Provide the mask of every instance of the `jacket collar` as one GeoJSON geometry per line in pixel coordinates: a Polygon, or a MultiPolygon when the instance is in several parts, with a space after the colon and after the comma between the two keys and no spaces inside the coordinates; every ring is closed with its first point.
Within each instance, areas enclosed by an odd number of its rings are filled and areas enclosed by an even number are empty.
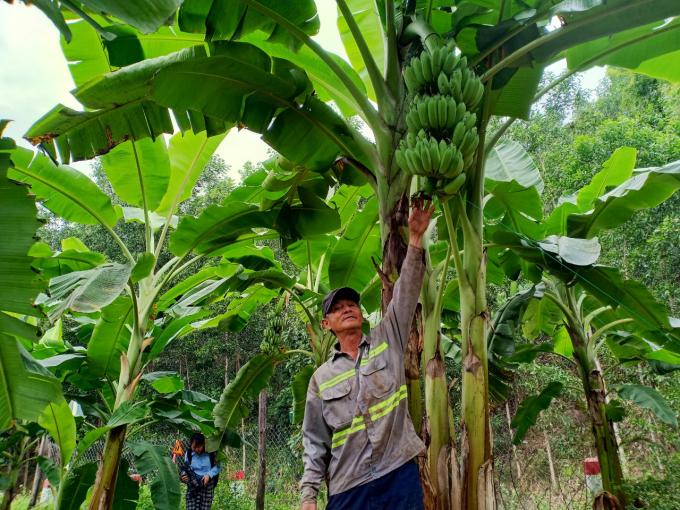
{"type": "MultiPolygon", "coordinates": [[[[335,343],[333,348],[331,361],[333,362],[339,357],[343,355],[350,358],[349,354],[341,350],[341,347],[339,341],[335,343]]],[[[362,333],[362,340],[359,345],[360,349],[365,346],[369,344],[369,337],[362,333]]]]}

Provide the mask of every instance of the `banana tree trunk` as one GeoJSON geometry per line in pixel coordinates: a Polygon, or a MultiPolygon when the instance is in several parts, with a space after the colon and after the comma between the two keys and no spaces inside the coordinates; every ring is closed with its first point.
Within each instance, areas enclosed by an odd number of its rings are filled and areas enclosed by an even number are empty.
{"type": "Polygon", "coordinates": [[[122,425],[112,429],[107,434],[105,445],[102,454],[101,463],[99,467],[88,510],[109,510],[112,508],[116,482],[124,444],[127,429],[127,425],[122,425]]]}
{"type": "Polygon", "coordinates": [[[461,487],[462,507],[468,510],[492,510],[496,508],[493,481],[492,435],[489,414],[488,361],[487,357],[486,324],[488,317],[486,306],[485,285],[486,253],[479,247],[466,242],[464,258],[464,275],[458,279],[462,284],[461,289],[462,372],[462,412],[461,429],[462,473],[461,487]]]}
{"type": "Polygon", "coordinates": [[[11,467],[8,474],[8,488],[4,491],[2,501],[0,504],[0,510],[8,510],[11,505],[18,488],[18,481],[21,468],[21,462],[26,452],[25,447],[28,442],[28,438],[23,438],[19,443],[14,445],[12,458],[10,459],[11,467]]]}
{"type": "Polygon", "coordinates": [[[423,417],[420,374],[420,368],[423,340],[422,305],[418,304],[409,339],[405,355],[405,370],[408,398],[408,408],[416,433],[420,436],[422,428],[423,417]]]}
{"type": "Polygon", "coordinates": [[[452,434],[452,413],[450,404],[444,363],[440,350],[441,333],[440,328],[440,312],[435,310],[425,318],[424,329],[422,366],[424,370],[425,399],[426,415],[424,427],[421,435],[428,449],[426,468],[421,470],[421,477],[425,494],[425,505],[427,509],[445,510],[458,507],[454,502],[459,498],[458,483],[458,461],[452,434]]]}
{"type": "Polygon", "coordinates": [[[450,233],[450,241],[454,248],[460,293],[461,315],[462,363],[461,478],[461,508],[468,510],[496,510],[496,505],[493,476],[492,435],[489,403],[487,325],[490,320],[486,299],[486,250],[483,245],[483,218],[485,171],[485,160],[484,151],[486,130],[490,114],[491,80],[486,85],[484,104],[479,130],[479,142],[475,165],[469,170],[465,203],[460,197],[456,198],[459,221],[463,232],[464,248],[462,259],[458,253],[457,236],[454,231],[450,233]]]}
{"type": "Polygon", "coordinates": [[[612,421],[607,417],[606,410],[605,387],[602,375],[595,362],[594,355],[590,353],[578,332],[569,326],[566,326],[574,347],[574,355],[585,394],[589,416],[594,437],[597,455],[600,466],[603,485],[604,490],[615,495],[625,508],[628,503],[628,498],[622,487],[624,479],[622,467],[612,421]]]}
{"type": "Polygon", "coordinates": [[[18,479],[19,475],[20,467],[18,466],[18,462],[15,462],[9,473],[8,478],[9,487],[4,491],[1,506],[0,505],[1,510],[8,510],[13,500],[15,495],[16,483],[18,479]]]}

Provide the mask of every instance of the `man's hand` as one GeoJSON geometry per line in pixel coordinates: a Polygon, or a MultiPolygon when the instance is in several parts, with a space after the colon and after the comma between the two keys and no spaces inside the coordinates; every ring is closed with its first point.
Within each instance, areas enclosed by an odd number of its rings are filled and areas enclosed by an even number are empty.
{"type": "Polygon", "coordinates": [[[304,503],[306,504],[302,504],[301,509],[302,510],[317,510],[317,504],[315,503],[304,503]]]}
{"type": "Polygon", "coordinates": [[[207,473],[203,478],[203,484],[206,485],[207,485],[210,479],[210,477],[207,473]]]}
{"type": "Polygon", "coordinates": [[[187,483],[189,482],[189,479],[187,475],[185,473],[183,476],[182,474],[181,480],[182,482],[187,483]]]}
{"type": "Polygon", "coordinates": [[[430,221],[435,209],[435,207],[430,200],[423,206],[424,199],[422,197],[415,200],[413,204],[413,210],[408,220],[410,231],[410,244],[418,248],[422,248],[423,236],[429,225],[430,221]]]}

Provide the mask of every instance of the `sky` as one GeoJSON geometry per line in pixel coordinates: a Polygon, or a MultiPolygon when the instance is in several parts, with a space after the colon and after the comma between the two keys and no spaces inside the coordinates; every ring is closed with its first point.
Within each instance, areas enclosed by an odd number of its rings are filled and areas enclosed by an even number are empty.
{"type": "MultiPolygon", "coordinates": [[[[59,32],[41,11],[33,6],[27,6],[18,2],[13,5],[0,1],[0,119],[10,119],[14,121],[6,128],[4,136],[12,137],[24,146],[31,147],[27,141],[19,142],[22,136],[34,122],[59,103],[80,110],[80,105],[69,92],[75,87],[59,44],[59,32]]],[[[231,166],[230,175],[236,179],[238,170],[247,161],[257,162],[266,159],[268,146],[260,140],[258,135],[244,129],[240,131],[232,130],[216,152],[231,166]]],[[[321,23],[320,32],[315,38],[325,49],[347,59],[336,24],[337,16],[336,5],[333,0],[316,0],[321,23]]],[[[605,74],[602,68],[594,68],[582,75],[582,85],[593,90],[605,74]]],[[[72,163],[75,168],[89,174],[89,162],[72,163]]],[[[557,74],[565,69],[564,63],[560,62],[547,69],[557,74]]]]}

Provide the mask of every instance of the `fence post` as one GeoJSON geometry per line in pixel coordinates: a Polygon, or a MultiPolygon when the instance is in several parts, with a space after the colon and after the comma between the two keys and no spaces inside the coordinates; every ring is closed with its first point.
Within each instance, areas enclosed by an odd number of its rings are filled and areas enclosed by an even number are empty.
{"type": "MultiPolygon", "coordinates": [[[[42,475],[42,471],[36,461],[34,478],[32,488],[31,498],[27,508],[30,509],[34,507],[37,501],[37,498],[40,491],[40,484],[42,475]]],[[[38,455],[43,456],[47,456],[45,455],[48,445],[46,436],[41,439],[38,455]]]]}
{"type": "Polygon", "coordinates": [[[259,405],[258,428],[259,433],[258,452],[257,492],[256,497],[256,510],[265,510],[266,465],[266,412],[267,391],[265,387],[260,393],[259,398],[259,405]]]}
{"type": "MultiPolygon", "coordinates": [[[[516,465],[517,475],[518,480],[522,479],[521,478],[521,470],[519,461],[517,453],[517,447],[512,443],[513,454],[516,465]]],[[[509,404],[506,400],[506,404],[505,406],[508,425],[510,437],[512,442],[512,435],[511,418],[509,408],[509,404]]]]}

